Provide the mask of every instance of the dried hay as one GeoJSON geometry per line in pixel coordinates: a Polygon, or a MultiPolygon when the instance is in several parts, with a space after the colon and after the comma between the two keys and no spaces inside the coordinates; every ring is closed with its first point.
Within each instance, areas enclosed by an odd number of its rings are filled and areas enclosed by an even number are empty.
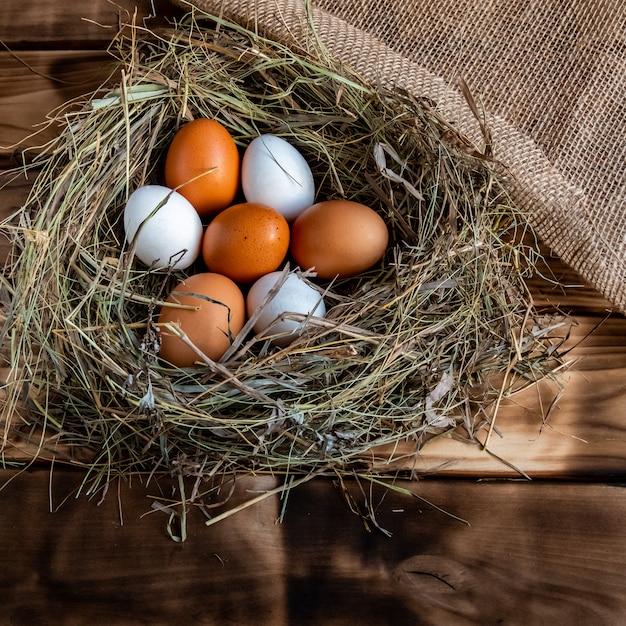
{"type": "Polygon", "coordinates": [[[92,95],[82,104],[57,115],[63,131],[34,161],[40,171],[25,207],[2,227],[14,240],[15,260],[5,271],[4,286],[10,300],[2,337],[15,380],[8,389],[6,433],[39,428],[59,446],[91,451],[84,486],[87,494],[105,490],[112,479],[141,472],[195,476],[201,481],[238,472],[268,472],[284,477],[285,487],[319,473],[381,475],[402,450],[415,458],[426,438],[461,427],[473,436],[489,429],[502,396],[549,373],[554,347],[548,338],[551,328],[538,318],[523,279],[533,271],[537,250],[525,216],[516,209],[493,172],[487,131],[484,146],[472,146],[440,117],[432,104],[368,84],[320,51],[315,58],[264,39],[236,25],[197,14],[158,33],[136,26],[124,30],[111,46],[123,69],[119,87],[92,95]],[[183,372],[156,358],[154,317],[169,289],[183,274],[148,270],[136,262],[124,244],[120,217],[128,195],[141,184],[162,181],[163,155],[177,127],[196,116],[221,120],[242,148],[261,132],[278,134],[297,146],[312,166],[320,198],[351,198],[377,209],[388,223],[392,240],[383,264],[354,279],[328,282],[308,278],[323,294],[330,310],[326,320],[311,319],[300,339],[283,349],[271,348],[262,337],[243,332],[219,364],[211,361],[183,372]],[[30,413],[19,421],[16,409],[26,393],[30,413]]]}

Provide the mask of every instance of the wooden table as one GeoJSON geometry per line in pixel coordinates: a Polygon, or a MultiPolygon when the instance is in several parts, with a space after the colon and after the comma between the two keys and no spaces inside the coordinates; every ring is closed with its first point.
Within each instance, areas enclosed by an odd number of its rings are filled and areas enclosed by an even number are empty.
{"type": "MultiPolygon", "coordinates": [[[[332,480],[316,479],[291,492],[283,523],[277,523],[282,503],[274,496],[208,529],[199,511],[189,511],[187,541],[178,544],[167,536],[168,516],[150,506],[159,486],[136,479],[117,483],[102,503],[74,495],[83,475],[71,469],[38,465],[21,472],[8,465],[0,471],[0,534],[3,558],[1,624],[284,624],[548,624],[619,625],[626,621],[626,546],[623,522],[626,512],[626,319],[555,256],[547,260],[567,289],[555,289],[536,279],[530,286],[539,305],[557,307],[572,314],[570,368],[559,376],[559,384],[547,381],[512,398],[497,417],[501,437],[492,437],[489,453],[465,441],[445,437],[427,445],[418,461],[418,470],[440,470],[424,480],[402,483],[416,498],[381,490],[371,495],[380,523],[392,536],[370,529],[349,510],[332,480]]],[[[149,15],[153,6],[159,17],[149,18],[151,26],[179,13],[164,1],[94,0],[90,3],[6,0],[2,9],[0,68],[0,166],[10,167],[15,146],[35,146],[55,132],[51,127],[35,137],[29,135],[52,108],[95,88],[111,70],[105,49],[117,29],[119,15],[136,7],[141,18],[149,15]]],[[[0,212],[4,217],[22,204],[32,180],[13,180],[0,191],[0,212]]],[[[233,502],[241,502],[278,484],[272,478],[260,477],[239,480],[233,502]]],[[[30,455],[18,445],[5,458],[30,455]]]]}

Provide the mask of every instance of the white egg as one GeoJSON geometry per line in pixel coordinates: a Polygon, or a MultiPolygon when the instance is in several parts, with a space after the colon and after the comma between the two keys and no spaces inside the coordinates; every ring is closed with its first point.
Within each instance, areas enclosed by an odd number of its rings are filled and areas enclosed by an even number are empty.
{"type": "Polygon", "coordinates": [[[305,209],[314,203],[315,195],[315,186],[311,169],[302,154],[292,145],[282,138],[272,135],[261,135],[253,140],[248,146],[242,159],[241,178],[243,192],[247,201],[269,205],[283,215],[288,221],[292,221],[305,209]]]}
{"type": "MultiPolygon", "coordinates": [[[[306,323],[293,320],[282,320],[273,324],[278,317],[287,312],[307,315],[312,314],[318,317],[325,317],[326,309],[322,296],[302,278],[295,274],[289,274],[274,296],[264,305],[260,314],[254,325],[255,332],[259,333],[267,330],[267,334],[272,336],[271,342],[280,346],[285,346],[295,339],[305,328],[306,323]]],[[[262,305],[267,295],[279,282],[282,276],[282,272],[278,271],[264,275],[253,284],[249,291],[246,302],[248,316],[252,316],[262,305]]]]}
{"type": "Polygon", "coordinates": [[[185,269],[195,261],[200,252],[203,229],[201,219],[191,203],[177,192],[161,185],[147,185],[136,189],[128,199],[123,215],[126,240],[129,244],[134,244],[134,253],[142,263],[154,269],[161,268],[185,269]]]}

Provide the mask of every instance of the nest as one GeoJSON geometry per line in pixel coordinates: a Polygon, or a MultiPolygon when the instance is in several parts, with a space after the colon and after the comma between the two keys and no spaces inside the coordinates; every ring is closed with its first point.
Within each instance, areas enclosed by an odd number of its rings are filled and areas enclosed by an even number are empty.
{"type": "Polygon", "coordinates": [[[299,52],[217,18],[192,14],[170,28],[154,32],[138,26],[126,27],[110,47],[121,66],[121,80],[56,116],[62,132],[34,159],[38,174],[26,205],[3,228],[14,240],[14,255],[5,272],[4,288],[9,301],[2,339],[13,373],[7,403],[11,415],[25,399],[29,412],[6,423],[7,432],[40,429],[64,450],[85,450],[89,492],[105,488],[112,478],[139,472],[163,472],[207,478],[239,472],[267,472],[292,478],[324,473],[383,473],[403,454],[408,468],[428,437],[462,427],[473,437],[491,427],[502,396],[548,372],[553,349],[546,338],[549,330],[538,318],[524,282],[538,255],[527,217],[515,208],[495,172],[487,134],[483,146],[472,145],[439,116],[433,103],[365,81],[320,50],[299,52]],[[318,199],[343,198],[365,203],[380,213],[389,227],[390,244],[383,262],[357,278],[329,281],[307,278],[324,295],[329,311],[325,320],[310,320],[301,336],[286,348],[275,348],[246,328],[221,360],[180,371],[157,358],[158,333],[152,322],[164,296],[186,273],[148,270],[135,261],[124,242],[121,217],[128,195],[141,184],[162,183],[164,154],[174,133],[185,121],[199,117],[219,119],[242,149],[261,132],[282,136],[299,149],[313,169],[318,199]]]}

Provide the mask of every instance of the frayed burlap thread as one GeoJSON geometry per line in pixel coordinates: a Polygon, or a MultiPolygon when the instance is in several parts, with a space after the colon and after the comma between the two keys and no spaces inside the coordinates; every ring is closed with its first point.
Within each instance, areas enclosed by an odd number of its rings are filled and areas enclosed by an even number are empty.
{"type": "Polygon", "coordinates": [[[481,151],[486,140],[480,123],[458,86],[459,78],[466,82],[490,131],[494,157],[516,203],[530,214],[533,226],[541,239],[622,312],[626,312],[626,71],[626,5],[616,0],[575,0],[565,4],[557,0],[321,0],[314,3],[293,0],[173,0],[182,7],[195,6],[208,13],[219,15],[294,47],[312,50],[322,44],[334,58],[344,63],[371,82],[408,91],[435,103],[439,112],[481,151]]]}

